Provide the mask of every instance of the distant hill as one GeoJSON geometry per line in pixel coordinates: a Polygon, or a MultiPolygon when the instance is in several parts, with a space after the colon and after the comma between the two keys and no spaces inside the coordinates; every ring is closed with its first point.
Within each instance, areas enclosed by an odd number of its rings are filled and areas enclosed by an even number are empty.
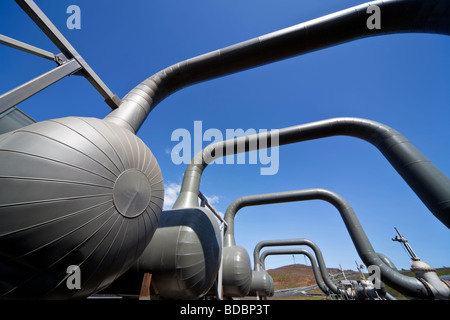
{"type": "MultiPolygon", "coordinates": [[[[274,269],[270,269],[266,271],[271,275],[274,281],[275,290],[286,289],[284,288],[303,287],[312,285],[316,285],[316,281],[313,272],[312,267],[302,264],[293,264],[274,269]]],[[[332,274],[341,273],[340,269],[336,268],[327,268],[328,273],[332,274]]],[[[351,270],[344,270],[345,274],[355,273],[355,271],[351,270]]]]}

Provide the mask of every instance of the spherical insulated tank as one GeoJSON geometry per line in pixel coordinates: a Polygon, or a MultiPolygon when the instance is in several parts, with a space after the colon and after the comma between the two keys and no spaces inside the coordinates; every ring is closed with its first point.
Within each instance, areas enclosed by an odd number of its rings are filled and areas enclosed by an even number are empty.
{"type": "Polygon", "coordinates": [[[270,297],[274,295],[274,283],[272,277],[264,270],[252,271],[252,282],[248,296],[255,296],[257,295],[265,297],[270,297]]]}
{"type": "Polygon", "coordinates": [[[0,295],[4,298],[77,298],[85,297],[106,287],[134,263],[151,239],[157,227],[163,204],[163,182],[159,165],[148,147],[132,133],[114,124],[99,119],[70,117],[40,122],[0,136],[0,295]],[[79,272],[71,273],[76,265],[79,272]]]}
{"type": "Polygon", "coordinates": [[[221,249],[222,245],[217,220],[210,212],[202,208],[188,208],[163,211],[157,231],[137,263],[137,271],[141,273],[148,272],[152,273],[152,278],[157,290],[162,297],[168,299],[197,299],[205,295],[213,285],[217,277],[221,259],[221,249]]]}
{"type": "Polygon", "coordinates": [[[223,247],[222,268],[222,282],[224,295],[228,297],[243,297],[248,294],[252,280],[252,274],[251,261],[246,249],[240,246],[236,246],[231,246],[223,247]]]}

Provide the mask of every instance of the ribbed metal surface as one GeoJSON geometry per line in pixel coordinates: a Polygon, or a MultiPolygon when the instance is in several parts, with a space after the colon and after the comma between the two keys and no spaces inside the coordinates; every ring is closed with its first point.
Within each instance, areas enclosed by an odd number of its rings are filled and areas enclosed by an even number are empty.
{"type": "Polygon", "coordinates": [[[36,123],[0,137],[0,296],[7,298],[54,298],[85,297],[105,287],[121,274],[126,271],[141,254],[155,232],[162,209],[164,192],[161,171],[155,158],[143,142],[133,134],[111,123],[99,119],[70,117],[36,123]],[[67,269],[71,265],[78,265],[81,271],[81,290],[69,290],[66,285],[67,269]],[[136,177],[140,184],[133,183],[136,177]]]}
{"type": "Polygon", "coordinates": [[[163,211],[158,228],[149,244],[137,262],[136,268],[140,274],[147,272],[152,273],[152,278],[160,295],[167,299],[196,299],[206,294],[214,284],[221,261],[221,250],[222,246],[218,224],[214,216],[202,208],[189,208],[177,210],[169,210],[163,211]]]}

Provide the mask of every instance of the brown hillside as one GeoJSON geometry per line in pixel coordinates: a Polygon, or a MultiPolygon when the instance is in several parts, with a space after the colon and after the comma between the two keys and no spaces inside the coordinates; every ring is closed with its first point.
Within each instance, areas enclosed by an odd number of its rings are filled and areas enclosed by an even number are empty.
{"type": "MultiPolygon", "coordinates": [[[[313,272],[312,267],[301,264],[295,264],[273,269],[266,270],[271,276],[274,280],[275,290],[297,287],[303,287],[317,284],[313,272]]],[[[335,268],[327,268],[328,272],[332,274],[341,273],[339,269],[335,268]]],[[[343,270],[346,274],[355,272],[350,270],[343,270]]]]}

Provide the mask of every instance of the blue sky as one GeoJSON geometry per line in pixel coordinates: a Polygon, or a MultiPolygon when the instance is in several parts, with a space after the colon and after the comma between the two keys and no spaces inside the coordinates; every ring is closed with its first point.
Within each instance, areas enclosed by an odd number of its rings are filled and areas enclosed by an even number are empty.
{"type": "MultiPolygon", "coordinates": [[[[178,142],[170,140],[174,130],[182,128],[194,133],[194,121],[202,121],[203,131],[214,127],[225,135],[227,129],[275,129],[341,116],[361,117],[381,122],[399,131],[449,177],[450,173],[450,62],[448,58],[450,43],[448,36],[425,34],[404,34],[363,39],[191,86],[172,95],[158,105],[137,134],[150,148],[158,160],[168,192],[175,191],[181,182],[186,165],[172,163],[170,152],[178,142]]],[[[243,0],[239,1],[173,0],[131,1],[37,0],[35,1],[114,93],[121,97],[149,76],[174,63],[362,3],[357,1],[243,0]],[[66,25],[68,5],[77,4],[81,10],[81,30],[69,30],[66,25]]],[[[311,188],[324,188],[338,193],[348,201],[355,211],[375,250],[387,254],[398,268],[409,268],[409,257],[400,244],[391,240],[397,227],[407,238],[418,256],[435,267],[450,266],[450,234],[447,228],[432,215],[376,148],[364,141],[349,137],[334,137],[279,147],[279,171],[274,175],[260,175],[261,164],[211,165],[204,171],[200,190],[211,199],[218,211],[224,212],[230,203],[241,196],[311,188]]],[[[238,213],[235,221],[236,243],[246,248],[252,257],[253,247],[261,240],[296,238],[307,238],[319,244],[328,267],[355,268],[355,260],[361,263],[337,210],[322,200],[243,208],[238,213]]],[[[104,118],[110,110],[98,92],[82,77],[70,76],[19,105],[21,109],[38,121],[71,115],[104,118]]],[[[53,68],[52,62],[2,46],[0,50],[0,92],[5,92],[53,68]]],[[[13,1],[1,1],[0,6],[0,33],[59,54],[56,48],[13,1]]],[[[265,262],[268,269],[294,263],[292,256],[269,256],[265,262]]],[[[304,257],[295,257],[296,263],[305,263],[304,257]]]]}

